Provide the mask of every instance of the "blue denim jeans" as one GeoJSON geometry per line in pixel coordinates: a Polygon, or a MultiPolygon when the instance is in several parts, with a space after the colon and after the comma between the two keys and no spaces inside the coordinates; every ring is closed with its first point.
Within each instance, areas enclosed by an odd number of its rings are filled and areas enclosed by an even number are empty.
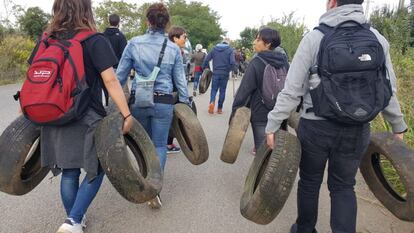
{"type": "Polygon", "coordinates": [[[298,186],[297,200],[298,208],[298,217],[296,221],[298,228],[297,232],[304,233],[312,233],[317,222],[318,210],[319,191],[323,178],[326,164],[328,163],[328,188],[330,192],[331,202],[331,213],[330,222],[333,233],[356,233],[356,227],[357,204],[354,190],[355,178],[360,162],[369,144],[370,134],[370,128],[369,124],[357,126],[344,126],[328,121],[320,120],[320,121],[301,119],[298,131],[298,137],[301,143],[302,151],[302,155],[300,165],[300,178],[298,186]]]}
{"type": "Polygon", "coordinates": [[[79,177],[81,173],[80,169],[63,169],[62,173],[61,184],[61,196],[63,204],[67,214],[68,218],[72,218],[76,223],[80,223],[83,217],[96,195],[102,183],[104,175],[104,173],[102,170],[90,183],[86,177],[79,187],[79,177]]]}
{"type": "Polygon", "coordinates": [[[193,89],[194,91],[198,90],[199,85],[199,81],[202,74],[202,72],[195,72],[194,74],[194,78],[193,89]]]}
{"type": "Polygon", "coordinates": [[[155,103],[154,107],[142,108],[134,107],[133,104],[131,108],[132,114],[141,124],[143,126],[153,142],[160,160],[160,164],[163,171],[166,163],[167,155],[167,141],[170,128],[173,116],[173,105],[167,104],[155,103]]]}
{"type": "Polygon", "coordinates": [[[220,92],[219,94],[218,109],[222,109],[225,98],[227,85],[229,79],[229,75],[217,75],[213,74],[212,79],[212,85],[211,94],[210,103],[215,103],[216,96],[218,91],[220,92]]]}

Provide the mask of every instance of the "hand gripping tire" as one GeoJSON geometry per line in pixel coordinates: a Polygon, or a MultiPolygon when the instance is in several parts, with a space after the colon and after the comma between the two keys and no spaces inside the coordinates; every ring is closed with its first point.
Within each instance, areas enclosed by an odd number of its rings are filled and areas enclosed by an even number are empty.
{"type": "Polygon", "coordinates": [[[32,123],[24,117],[20,116],[11,123],[5,130],[0,137],[0,191],[13,195],[23,195],[34,189],[45,177],[50,169],[41,167],[40,145],[39,141],[40,135],[40,128],[32,123]]]}
{"type": "Polygon", "coordinates": [[[123,119],[119,112],[111,114],[104,118],[98,127],[95,136],[95,140],[98,158],[104,171],[112,184],[119,193],[127,200],[134,203],[144,203],[154,198],[161,191],[163,175],[160,166],[160,162],[155,148],[151,140],[142,126],[135,120],[129,133],[125,137],[122,133],[123,119]],[[131,158],[130,150],[135,158],[131,158]]]}
{"type": "Polygon", "coordinates": [[[251,111],[248,107],[242,107],[237,109],[233,117],[230,122],[226,137],[223,146],[220,159],[224,162],[232,164],[236,161],[241,146],[250,123],[251,111]]]}
{"type": "Polygon", "coordinates": [[[208,142],[203,129],[197,117],[191,108],[185,104],[180,103],[175,105],[174,109],[173,128],[173,133],[177,140],[183,152],[187,158],[191,163],[195,165],[199,165],[203,163],[208,160],[209,154],[208,142]]]}
{"type": "Polygon", "coordinates": [[[296,137],[285,131],[279,130],[275,135],[275,147],[273,151],[265,144],[260,147],[251,166],[245,183],[244,190],[240,203],[240,210],[242,215],[246,218],[256,223],[265,225],[271,222],[279,213],[283,207],[290,193],[295,181],[300,161],[301,151],[300,142],[296,137]]]}
{"type": "Polygon", "coordinates": [[[202,74],[200,78],[199,87],[199,92],[200,94],[204,94],[208,89],[210,85],[212,77],[212,71],[211,73],[210,69],[205,69],[202,74]]]}
{"type": "Polygon", "coordinates": [[[360,170],[367,184],[373,193],[386,208],[399,219],[412,222],[414,221],[414,152],[402,141],[394,139],[393,134],[386,132],[374,133],[371,136],[371,141],[367,151],[361,162],[360,170]],[[402,197],[394,190],[385,177],[382,170],[380,157],[381,155],[386,157],[391,163],[396,170],[407,192],[407,197],[402,197]]]}

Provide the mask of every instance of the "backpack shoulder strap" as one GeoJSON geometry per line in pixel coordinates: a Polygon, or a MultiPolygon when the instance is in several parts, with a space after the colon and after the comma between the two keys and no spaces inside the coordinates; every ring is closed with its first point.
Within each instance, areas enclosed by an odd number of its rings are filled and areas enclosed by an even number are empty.
{"type": "Polygon", "coordinates": [[[326,34],[332,30],[333,30],[333,27],[328,26],[327,24],[321,23],[320,25],[314,28],[314,30],[317,30],[321,32],[325,35],[326,34]]]}
{"type": "Polygon", "coordinates": [[[166,47],[167,45],[168,40],[169,39],[165,38],[163,43],[161,51],[159,57],[157,65],[157,67],[160,67],[164,56],[166,47]]]}
{"type": "Polygon", "coordinates": [[[76,34],[72,40],[77,40],[75,41],[83,42],[97,35],[104,35],[101,33],[97,33],[96,31],[86,30],[81,30],[76,34]]]}

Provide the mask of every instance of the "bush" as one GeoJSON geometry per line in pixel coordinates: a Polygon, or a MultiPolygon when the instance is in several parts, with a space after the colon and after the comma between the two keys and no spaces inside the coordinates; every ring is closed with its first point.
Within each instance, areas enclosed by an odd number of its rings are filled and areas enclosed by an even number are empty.
{"type": "Polygon", "coordinates": [[[32,40],[26,37],[19,35],[6,35],[0,42],[0,84],[15,83],[24,79],[27,68],[27,61],[35,44],[32,40]]]}

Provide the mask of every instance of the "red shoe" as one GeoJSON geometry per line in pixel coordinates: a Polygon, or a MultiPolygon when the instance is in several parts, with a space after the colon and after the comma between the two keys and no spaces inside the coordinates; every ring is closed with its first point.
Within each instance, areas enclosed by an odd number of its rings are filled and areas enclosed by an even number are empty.
{"type": "Polygon", "coordinates": [[[209,114],[214,114],[215,102],[214,104],[213,102],[209,104],[208,111],[209,114]]]}
{"type": "Polygon", "coordinates": [[[222,114],[223,113],[222,109],[218,109],[217,112],[218,114],[222,114]]]}

